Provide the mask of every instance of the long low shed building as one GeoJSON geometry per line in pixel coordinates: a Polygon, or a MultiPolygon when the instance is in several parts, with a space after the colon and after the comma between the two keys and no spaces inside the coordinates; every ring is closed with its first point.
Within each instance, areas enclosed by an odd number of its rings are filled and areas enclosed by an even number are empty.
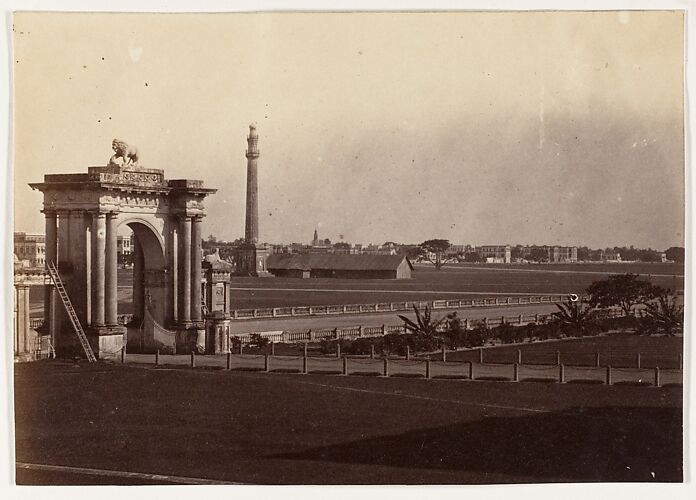
{"type": "Polygon", "coordinates": [[[398,255],[342,254],[273,254],[267,258],[267,268],[269,272],[278,277],[317,278],[389,279],[410,279],[413,267],[407,257],[398,255]]]}

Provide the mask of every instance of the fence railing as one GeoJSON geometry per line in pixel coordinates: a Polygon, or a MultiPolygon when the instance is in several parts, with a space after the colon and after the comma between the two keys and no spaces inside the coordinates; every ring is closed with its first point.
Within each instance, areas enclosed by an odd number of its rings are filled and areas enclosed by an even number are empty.
{"type": "Polygon", "coordinates": [[[232,318],[242,320],[248,319],[335,315],[348,314],[372,314],[381,312],[404,311],[412,310],[415,305],[420,309],[427,307],[434,309],[464,309],[469,308],[551,303],[564,301],[569,295],[554,294],[550,295],[515,296],[446,300],[393,302],[360,304],[303,306],[247,309],[237,309],[232,311],[232,318]]]}
{"type": "Polygon", "coordinates": [[[667,369],[656,367],[618,367],[610,365],[583,366],[562,364],[544,365],[517,362],[511,363],[485,363],[481,361],[450,361],[426,358],[357,356],[280,356],[265,354],[246,355],[229,353],[215,356],[198,356],[193,351],[190,355],[130,354],[126,355],[124,350],[121,359],[122,363],[153,363],[157,366],[182,366],[215,368],[250,371],[306,374],[310,373],[344,375],[369,375],[387,377],[401,376],[405,377],[438,378],[518,382],[530,381],[539,382],[609,384],[622,384],[648,386],[677,386],[683,384],[683,369],[679,358],[679,367],[667,369]]]}
{"type": "MultiPolygon", "coordinates": [[[[385,312],[396,312],[411,311],[415,306],[423,310],[426,306],[435,310],[440,309],[465,309],[469,308],[551,303],[564,301],[568,295],[538,295],[534,296],[522,296],[464,299],[449,300],[417,301],[359,304],[304,306],[246,309],[239,309],[233,310],[231,315],[233,319],[242,320],[251,319],[320,316],[351,314],[365,314],[385,312]]],[[[118,324],[123,325],[128,324],[133,318],[133,314],[119,314],[117,318],[118,324]]],[[[41,326],[44,320],[40,318],[30,320],[30,328],[35,329],[41,326]]]]}
{"type": "MultiPolygon", "coordinates": [[[[385,324],[377,326],[366,326],[360,325],[329,329],[331,328],[262,332],[233,333],[229,334],[243,343],[252,342],[252,335],[258,335],[272,342],[292,343],[297,342],[319,342],[323,340],[354,339],[364,337],[377,337],[395,333],[403,334],[409,333],[403,324],[385,324]]],[[[552,318],[553,314],[537,314],[527,315],[522,314],[513,316],[484,317],[475,319],[465,318],[460,319],[462,328],[471,329],[478,325],[482,325],[489,328],[494,328],[503,324],[520,325],[545,323],[552,318]]],[[[623,312],[617,309],[606,309],[598,318],[615,318],[624,316],[623,312]]],[[[438,327],[438,331],[445,331],[449,325],[443,323],[438,327]]],[[[640,317],[643,313],[642,308],[634,311],[635,316],[640,317]]]]}
{"type": "Polygon", "coordinates": [[[44,323],[44,319],[42,318],[37,318],[35,319],[30,319],[30,327],[31,329],[35,329],[41,327],[44,323]]]}

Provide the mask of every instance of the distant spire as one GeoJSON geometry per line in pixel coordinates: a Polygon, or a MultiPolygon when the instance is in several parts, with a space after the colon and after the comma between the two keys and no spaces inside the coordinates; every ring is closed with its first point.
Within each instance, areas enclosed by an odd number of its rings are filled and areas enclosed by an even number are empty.
{"type": "Polygon", "coordinates": [[[316,244],[318,243],[318,233],[316,227],[314,231],[313,243],[316,244]]]}

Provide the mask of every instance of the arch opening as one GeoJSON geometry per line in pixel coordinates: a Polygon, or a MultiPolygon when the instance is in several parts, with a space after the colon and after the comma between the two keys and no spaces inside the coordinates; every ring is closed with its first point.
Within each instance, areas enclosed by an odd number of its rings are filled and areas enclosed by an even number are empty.
{"type": "Polygon", "coordinates": [[[118,279],[119,299],[118,308],[120,314],[132,314],[132,319],[129,323],[129,329],[133,342],[128,342],[131,348],[142,350],[144,346],[139,345],[143,340],[142,334],[135,335],[137,331],[142,330],[146,309],[155,321],[161,324],[165,323],[166,315],[166,273],[167,275],[165,252],[160,235],[156,233],[152,226],[140,220],[128,220],[119,226],[119,264],[118,279]]]}

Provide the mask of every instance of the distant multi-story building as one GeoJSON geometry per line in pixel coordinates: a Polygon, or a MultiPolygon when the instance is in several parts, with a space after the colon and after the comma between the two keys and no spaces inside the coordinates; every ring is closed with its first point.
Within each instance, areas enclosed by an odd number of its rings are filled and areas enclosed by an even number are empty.
{"type": "Polygon", "coordinates": [[[561,262],[577,262],[577,247],[554,246],[549,248],[550,256],[550,262],[560,263],[561,262]]]}
{"type": "Polygon", "coordinates": [[[511,249],[510,245],[484,245],[476,247],[476,252],[489,263],[511,263],[511,249]]]}
{"type": "Polygon", "coordinates": [[[522,248],[522,254],[523,258],[533,260],[552,263],[569,263],[578,261],[578,251],[577,247],[540,245],[534,245],[530,246],[526,246],[522,248]]]}
{"type": "Polygon", "coordinates": [[[131,235],[127,236],[117,235],[117,258],[119,264],[128,264],[132,263],[132,256],[134,245],[134,236],[131,232],[131,235]]]}
{"type": "Polygon", "coordinates": [[[600,257],[600,261],[601,260],[605,262],[622,262],[622,258],[620,254],[620,253],[613,251],[601,251],[600,257]]]}
{"type": "Polygon", "coordinates": [[[29,267],[43,267],[45,264],[45,258],[46,242],[45,235],[41,234],[30,234],[23,232],[14,232],[14,252],[17,256],[19,260],[28,263],[29,267]]]}
{"type": "Polygon", "coordinates": [[[462,254],[466,252],[466,245],[453,244],[449,247],[448,252],[448,254],[456,255],[458,254],[462,254]]]}

